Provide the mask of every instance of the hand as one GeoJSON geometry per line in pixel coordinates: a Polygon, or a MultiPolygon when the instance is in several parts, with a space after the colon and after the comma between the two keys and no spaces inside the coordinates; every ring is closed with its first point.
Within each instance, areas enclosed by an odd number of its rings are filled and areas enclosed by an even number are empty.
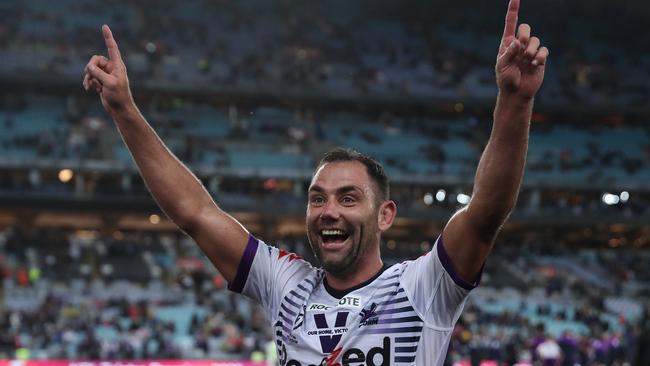
{"type": "Polygon", "coordinates": [[[500,46],[495,69],[498,88],[500,93],[505,93],[520,96],[524,98],[533,98],[543,82],[546,61],[550,51],[545,47],[540,47],[540,39],[536,37],[531,37],[531,27],[527,24],[521,24],[516,34],[519,6],[520,0],[510,0],[505,22],[504,31],[500,46]]]}
{"type": "Polygon", "coordinates": [[[93,55],[84,70],[84,76],[83,85],[86,91],[93,89],[100,95],[101,101],[103,106],[107,112],[112,113],[118,112],[133,104],[133,99],[129,87],[126,69],[116,42],[109,27],[103,24],[102,29],[103,35],[108,52],[108,58],[101,55],[93,55]]]}

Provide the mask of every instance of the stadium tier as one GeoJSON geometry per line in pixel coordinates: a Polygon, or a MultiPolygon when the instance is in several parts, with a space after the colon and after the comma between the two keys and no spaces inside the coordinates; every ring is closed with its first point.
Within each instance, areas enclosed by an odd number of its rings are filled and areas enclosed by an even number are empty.
{"type": "MultiPolygon", "coordinates": [[[[488,134],[491,120],[483,115],[436,117],[417,115],[395,115],[389,110],[369,113],[290,109],[266,106],[251,108],[232,104],[223,106],[177,100],[170,105],[158,106],[155,100],[142,107],[160,135],[180,158],[195,168],[239,172],[253,172],[256,176],[308,178],[321,152],[329,146],[349,146],[372,155],[384,163],[394,181],[417,181],[470,182],[488,134]]],[[[63,97],[28,95],[5,95],[5,102],[0,107],[0,116],[5,132],[0,140],[1,165],[18,164],[27,166],[50,161],[52,166],[71,167],[95,162],[100,165],[134,169],[131,157],[112,124],[97,102],[76,96],[63,97]]],[[[644,188],[650,177],[648,166],[650,150],[648,125],[613,125],[599,124],[592,126],[566,124],[558,117],[557,121],[539,122],[532,127],[525,184],[529,186],[598,187],[616,189],[644,188]]]]}

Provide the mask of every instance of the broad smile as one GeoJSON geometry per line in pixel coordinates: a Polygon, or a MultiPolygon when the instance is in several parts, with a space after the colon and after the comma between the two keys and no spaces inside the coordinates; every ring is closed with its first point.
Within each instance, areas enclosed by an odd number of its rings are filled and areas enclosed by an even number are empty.
{"type": "Polygon", "coordinates": [[[327,229],[321,229],[319,233],[321,239],[322,245],[323,250],[337,250],[343,247],[347,240],[350,236],[350,233],[346,230],[335,228],[331,228],[327,229]]]}

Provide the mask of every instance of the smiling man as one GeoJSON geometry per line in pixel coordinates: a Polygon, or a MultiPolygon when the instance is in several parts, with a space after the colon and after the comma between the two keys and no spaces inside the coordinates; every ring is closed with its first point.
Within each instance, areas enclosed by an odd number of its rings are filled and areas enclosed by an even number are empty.
{"type": "Polygon", "coordinates": [[[199,181],[165,146],[140,113],[131,96],[126,70],[116,42],[107,26],[102,29],[109,57],[93,55],[85,69],[84,88],[98,92],[103,106],[111,114],[149,189],[159,205],[177,225],[191,236],[229,283],[229,288],[253,298],[263,306],[273,324],[280,365],[390,365],[394,364],[443,365],[454,324],[460,315],[469,291],[478,284],[481,270],[498,232],[515,204],[523,175],[534,96],[542,83],[548,51],[537,37],[531,37],[531,28],[525,23],[516,28],[520,0],[510,0],[495,69],[499,93],[496,103],[492,133],[476,172],[473,195],[468,205],[450,219],[431,251],[418,259],[384,267],[379,248],[381,234],[391,227],[398,209],[389,198],[388,180],[380,164],[356,151],[337,149],[325,155],[314,172],[309,191],[306,220],[309,241],[322,267],[315,268],[297,256],[268,245],[249,234],[243,226],[218,207],[199,181]]]}
{"type": "Polygon", "coordinates": [[[329,281],[334,287],[341,288],[351,287],[374,275],[382,266],[379,248],[380,234],[391,226],[396,213],[396,204],[389,200],[389,189],[388,180],[381,166],[372,159],[352,150],[337,149],[326,154],[315,171],[308,193],[307,222],[307,232],[310,244],[323,269],[330,274],[329,281]]]}

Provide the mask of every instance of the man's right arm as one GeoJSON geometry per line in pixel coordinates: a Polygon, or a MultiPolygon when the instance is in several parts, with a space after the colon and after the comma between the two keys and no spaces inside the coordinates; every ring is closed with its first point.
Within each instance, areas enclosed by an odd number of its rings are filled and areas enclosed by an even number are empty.
{"type": "Polygon", "coordinates": [[[103,26],[102,30],[108,51],[109,57],[93,56],[85,69],[86,73],[83,84],[86,90],[95,89],[100,95],[102,104],[114,120],[125,143],[132,155],[147,187],[160,207],[170,219],[191,236],[229,283],[233,281],[250,235],[245,228],[232,217],[219,208],[196,176],[174,156],[161,140],[139,111],[131,96],[125,67],[116,43],[108,26],[103,26]]]}

